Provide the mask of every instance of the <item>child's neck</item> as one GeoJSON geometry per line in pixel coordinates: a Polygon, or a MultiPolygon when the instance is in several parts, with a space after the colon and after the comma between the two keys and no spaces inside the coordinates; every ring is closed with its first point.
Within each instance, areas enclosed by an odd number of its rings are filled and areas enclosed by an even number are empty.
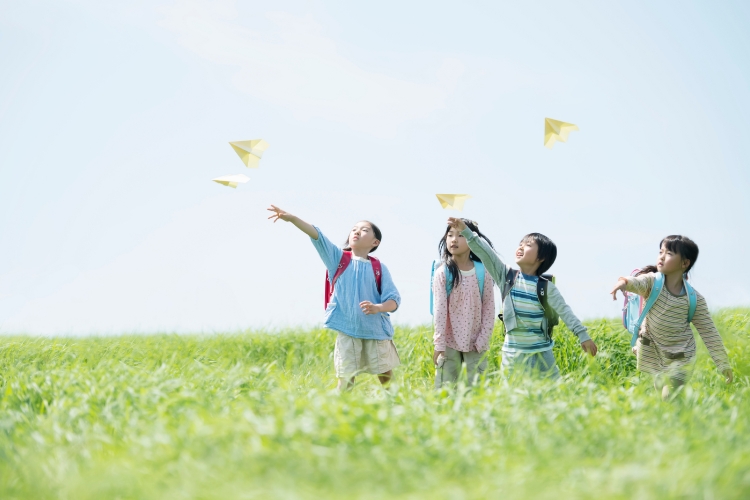
{"type": "Polygon", "coordinates": [[[454,254],[453,257],[454,262],[455,262],[460,270],[465,271],[469,271],[474,268],[474,264],[470,257],[470,251],[462,254],[454,254]]]}
{"type": "Polygon", "coordinates": [[[352,248],[351,251],[354,256],[368,260],[369,260],[369,250],[365,249],[356,249],[352,248]]]}
{"type": "Polygon", "coordinates": [[[665,283],[668,290],[671,294],[677,296],[682,292],[683,286],[683,272],[674,272],[676,273],[665,274],[665,283]]]}
{"type": "Polygon", "coordinates": [[[521,271],[524,275],[535,276],[536,276],[537,271],[539,268],[539,263],[530,265],[528,264],[518,263],[519,267],[521,271]]]}

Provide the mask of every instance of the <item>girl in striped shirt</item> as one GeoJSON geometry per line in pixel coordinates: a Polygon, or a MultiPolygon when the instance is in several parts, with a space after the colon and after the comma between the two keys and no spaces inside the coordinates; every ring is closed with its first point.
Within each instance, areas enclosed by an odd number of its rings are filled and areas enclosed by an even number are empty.
{"type": "MultiPolygon", "coordinates": [[[[672,390],[684,385],[690,377],[696,350],[695,339],[688,320],[689,300],[684,282],[697,259],[699,251],[697,244],[685,236],[671,235],[661,241],[657,265],[644,268],[637,276],[621,277],[611,293],[616,301],[617,290],[635,293],[648,299],[658,271],[663,274],[665,285],[642,323],[636,348],[639,370],[655,376],[654,386],[657,390],[661,387],[663,398],[667,398],[672,390]]],[[[731,383],[733,376],[722,340],[710,316],[704,297],[696,291],[697,303],[692,321],[718,369],[725,377],[727,383],[731,383]]]]}
{"type": "MultiPolygon", "coordinates": [[[[433,284],[433,294],[435,298],[434,350],[433,361],[436,366],[435,387],[439,389],[445,384],[455,384],[459,377],[462,363],[466,365],[468,381],[471,386],[487,367],[486,352],[489,348],[495,318],[494,283],[490,275],[485,274],[481,288],[477,268],[480,264],[480,258],[470,250],[465,237],[455,228],[448,226],[439,243],[442,264],[436,269],[433,284]]],[[[479,230],[476,222],[462,219],[470,229],[489,242],[479,230]]]]}

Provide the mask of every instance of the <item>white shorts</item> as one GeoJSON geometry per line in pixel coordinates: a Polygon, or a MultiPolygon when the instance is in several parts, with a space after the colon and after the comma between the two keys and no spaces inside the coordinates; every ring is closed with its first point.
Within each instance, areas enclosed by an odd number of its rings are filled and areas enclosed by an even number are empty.
{"type": "Polygon", "coordinates": [[[387,372],[400,365],[400,359],[393,340],[380,340],[355,338],[339,332],[336,339],[334,354],[334,363],[337,378],[346,378],[355,376],[361,373],[382,374],[387,372]]]}

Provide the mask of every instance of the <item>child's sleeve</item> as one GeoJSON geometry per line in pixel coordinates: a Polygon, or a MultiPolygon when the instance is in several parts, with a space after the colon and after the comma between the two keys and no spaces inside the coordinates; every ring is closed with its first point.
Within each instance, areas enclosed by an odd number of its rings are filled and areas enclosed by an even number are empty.
{"type": "Polygon", "coordinates": [[[397,305],[397,309],[392,312],[394,312],[400,307],[401,297],[393,281],[390,273],[387,267],[381,263],[381,269],[382,273],[381,280],[381,304],[389,300],[394,300],[397,305]]]}
{"type": "Polygon", "coordinates": [[[692,322],[708,350],[710,355],[720,372],[730,368],[728,357],[722,340],[709,313],[705,299],[702,295],[697,294],[697,301],[696,310],[692,322]]]}
{"type": "Polygon", "coordinates": [[[436,351],[445,351],[446,347],[446,343],[445,336],[447,328],[449,310],[448,309],[448,299],[446,287],[446,276],[443,268],[441,266],[435,273],[433,281],[434,313],[434,333],[433,342],[436,351]]]}
{"type": "Polygon", "coordinates": [[[495,319],[494,281],[488,274],[485,279],[482,301],[482,310],[481,331],[476,341],[476,348],[478,352],[483,352],[488,350],[492,333],[493,332],[495,319]]]}
{"type": "Polygon", "coordinates": [[[332,279],[337,269],[343,253],[343,251],[329,240],[320,230],[317,226],[314,226],[318,233],[318,240],[310,238],[313,245],[317,251],[329,274],[329,279],[332,279]]]}
{"type": "Polygon", "coordinates": [[[467,227],[461,233],[465,238],[471,251],[480,258],[486,269],[490,275],[501,288],[505,282],[508,267],[501,261],[498,255],[485,239],[481,238],[467,227]]]}
{"type": "Polygon", "coordinates": [[[591,340],[586,328],[575,315],[565,301],[554,283],[548,282],[548,301],[550,305],[560,317],[568,328],[576,335],[581,343],[588,340],[591,340]]]}
{"type": "Polygon", "coordinates": [[[649,296],[655,279],[655,273],[648,273],[638,276],[634,276],[622,277],[627,280],[626,291],[631,292],[646,298],[649,296]]]}

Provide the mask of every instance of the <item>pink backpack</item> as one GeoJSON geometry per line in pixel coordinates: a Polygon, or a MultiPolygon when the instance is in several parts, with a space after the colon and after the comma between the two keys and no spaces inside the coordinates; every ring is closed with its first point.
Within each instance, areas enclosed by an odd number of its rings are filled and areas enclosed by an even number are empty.
{"type": "MultiPolygon", "coordinates": [[[[350,251],[344,251],[337,269],[332,279],[330,281],[328,271],[326,271],[325,294],[325,304],[324,306],[326,309],[334,292],[334,288],[337,280],[350,264],[352,259],[352,255],[350,251]]],[[[382,275],[380,262],[377,258],[370,256],[370,259],[375,277],[378,292],[382,294],[381,285],[381,277],[382,275]]]]}

